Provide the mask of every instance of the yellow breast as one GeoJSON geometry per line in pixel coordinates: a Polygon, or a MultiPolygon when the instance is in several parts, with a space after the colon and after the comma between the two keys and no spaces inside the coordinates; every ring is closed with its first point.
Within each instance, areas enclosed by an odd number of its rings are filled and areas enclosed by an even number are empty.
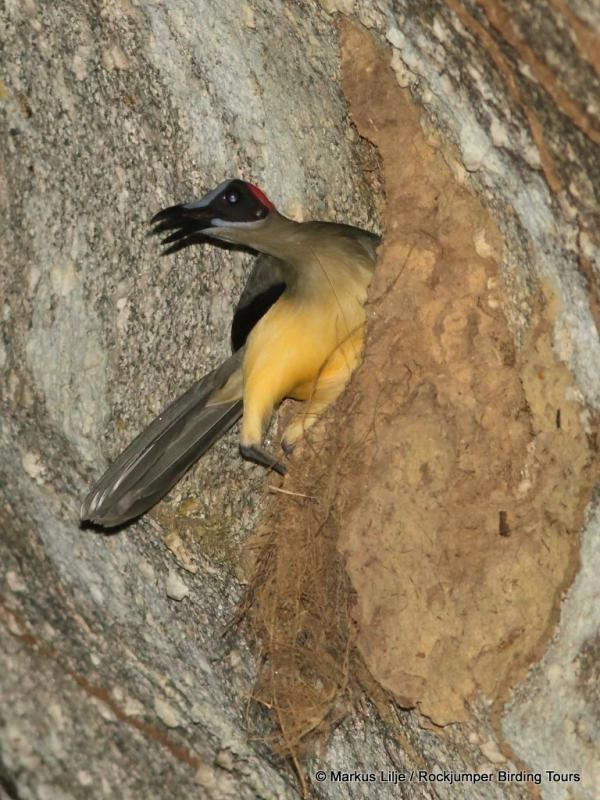
{"type": "Polygon", "coordinates": [[[307,399],[316,380],[326,379],[330,373],[339,374],[340,370],[352,371],[360,354],[364,322],[363,297],[348,295],[341,297],[332,293],[316,302],[308,302],[282,296],[259,322],[248,338],[244,363],[244,384],[273,394],[273,404],[277,403],[286,396],[298,399],[307,399]]]}

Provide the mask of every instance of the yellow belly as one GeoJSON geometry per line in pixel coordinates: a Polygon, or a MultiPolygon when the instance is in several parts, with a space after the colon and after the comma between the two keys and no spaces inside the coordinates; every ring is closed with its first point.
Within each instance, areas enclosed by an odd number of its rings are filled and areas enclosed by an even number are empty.
{"type": "Polygon", "coordinates": [[[250,393],[255,400],[264,395],[264,405],[274,406],[287,396],[304,401],[310,397],[317,381],[326,380],[343,372],[352,373],[360,354],[364,322],[364,312],[361,301],[351,298],[341,306],[339,302],[319,303],[303,303],[282,297],[256,326],[248,339],[244,364],[244,394],[250,393]]]}

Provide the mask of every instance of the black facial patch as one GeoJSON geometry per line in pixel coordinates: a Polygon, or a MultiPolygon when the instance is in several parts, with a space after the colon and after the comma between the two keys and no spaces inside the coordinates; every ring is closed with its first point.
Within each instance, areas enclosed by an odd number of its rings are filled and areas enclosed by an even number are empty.
{"type": "Polygon", "coordinates": [[[173,253],[189,245],[203,241],[202,236],[204,231],[225,227],[229,224],[233,225],[259,222],[267,217],[275,207],[259,188],[236,178],[225,182],[201,199],[190,203],[185,203],[165,208],[153,217],[151,224],[155,226],[151,232],[156,235],[168,234],[161,243],[168,246],[163,255],[173,253]]]}
{"type": "Polygon", "coordinates": [[[272,209],[267,205],[268,201],[261,192],[251,185],[235,178],[228,183],[220,193],[210,202],[209,207],[213,217],[224,222],[242,223],[249,222],[254,222],[264,219],[272,209]]]}

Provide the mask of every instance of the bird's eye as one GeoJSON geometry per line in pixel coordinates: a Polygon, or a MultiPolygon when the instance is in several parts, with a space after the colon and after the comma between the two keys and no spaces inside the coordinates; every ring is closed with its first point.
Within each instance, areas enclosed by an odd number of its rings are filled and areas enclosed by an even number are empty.
{"type": "Polygon", "coordinates": [[[234,204],[238,203],[240,199],[240,193],[236,190],[231,190],[225,193],[225,197],[226,201],[230,204],[234,204]]]}

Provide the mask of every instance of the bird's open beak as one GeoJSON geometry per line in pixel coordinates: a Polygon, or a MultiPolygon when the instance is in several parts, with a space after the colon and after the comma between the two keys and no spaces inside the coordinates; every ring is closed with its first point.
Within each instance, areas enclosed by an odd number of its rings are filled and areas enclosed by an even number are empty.
{"type": "Polygon", "coordinates": [[[169,207],[162,210],[153,217],[150,222],[153,227],[150,235],[159,235],[170,232],[160,243],[167,246],[161,255],[166,255],[176,252],[185,247],[202,241],[203,232],[210,228],[212,220],[215,215],[209,202],[202,206],[199,202],[192,204],[182,204],[169,207]]]}

